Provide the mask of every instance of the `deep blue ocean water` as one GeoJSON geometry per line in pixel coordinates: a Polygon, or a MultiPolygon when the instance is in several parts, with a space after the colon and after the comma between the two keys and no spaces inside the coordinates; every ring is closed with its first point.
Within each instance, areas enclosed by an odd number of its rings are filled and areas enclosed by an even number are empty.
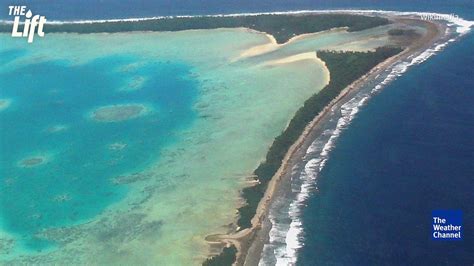
{"type": "MultiPolygon", "coordinates": [[[[377,265],[381,264],[400,265],[471,265],[474,261],[474,174],[473,169],[474,93],[474,57],[473,53],[474,37],[472,33],[421,65],[413,67],[370,101],[357,116],[348,129],[341,135],[319,180],[320,193],[311,197],[303,214],[303,224],[305,232],[305,246],[300,250],[298,262],[302,265],[328,264],[347,265],[377,265]],[[438,208],[461,209],[464,214],[464,240],[459,242],[433,242],[430,235],[431,211],[438,208]]],[[[171,15],[228,13],[338,8],[357,8],[454,13],[470,20],[474,19],[474,3],[470,0],[446,1],[442,0],[402,1],[319,1],[304,0],[298,1],[270,0],[252,1],[221,0],[153,1],[85,0],[79,6],[76,1],[43,1],[23,1],[37,13],[45,15],[51,20],[99,19],[171,15]]],[[[0,6],[7,6],[21,1],[1,1],[0,6]]],[[[0,14],[1,19],[8,19],[6,7],[0,14]]]]}
{"type": "Polygon", "coordinates": [[[52,1],[46,0],[12,1],[0,0],[0,19],[8,19],[8,5],[26,5],[36,13],[44,15],[50,20],[106,19],[119,18],[144,17],[175,15],[194,15],[211,14],[253,12],[285,11],[290,10],[315,9],[354,8],[419,11],[454,12],[458,14],[469,14],[468,8],[472,8],[472,0],[457,0],[453,1],[437,0],[400,1],[394,0],[362,0],[358,1],[344,0],[252,0],[183,0],[179,1],[165,0],[154,1],[150,0],[83,0],[79,2],[75,0],[52,1]]]}
{"type": "Polygon", "coordinates": [[[474,100],[474,57],[471,52],[474,44],[474,38],[469,37],[453,45],[424,64],[414,67],[372,99],[359,113],[347,130],[340,136],[327,164],[320,175],[318,185],[320,192],[309,199],[303,213],[305,245],[298,256],[300,265],[457,265],[471,265],[474,261],[474,168],[474,108],[472,104],[474,100]],[[464,237],[462,241],[440,242],[431,240],[432,211],[437,209],[459,209],[463,211],[464,237]]]}
{"type": "MultiPolygon", "coordinates": [[[[320,174],[318,185],[319,192],[307,201],[307,206],[303,211],[304,246],[298,254],[298,265],[472,265],[474,261],[474,121],[474,57],[473,53],[474,37],[471,33],[424,63],[414,67],[388,86],[359,112],[347,130],[342,133],[324,169],[320,174]],[[435,241],[431,240],[432,211],[437,209],[457,209],[463,211],[464,239],[460,241],[435,241]]],[[[449,1],[444,4],[425,6],[431,10],[447,13],[455,13],[466,19],[474,19],[474,2],[469,4],[449,1]]],[[[402,5],[399,10],[410,10],[412,4],[402,5]]],[[[384,9],[384,3],[379,3],[376,7],[384,9]]]]}

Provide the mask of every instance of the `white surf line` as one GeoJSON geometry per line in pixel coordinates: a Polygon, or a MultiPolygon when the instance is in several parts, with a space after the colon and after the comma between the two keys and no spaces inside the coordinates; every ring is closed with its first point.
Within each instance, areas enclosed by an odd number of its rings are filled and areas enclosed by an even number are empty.
{"type": "MultiPolygon", "coordinates": [[[[388,84],[407,71],[411,66],[418,65],[424,62],[429,58],[441,51],[450,43],[455,41],[461,36],[469,32],[473,22],[460,19],[460,18],[444,14],[444,18],[451,23],[447,26],[456,26],[456,32],[459,34],[448,40],[441,43],[435,43],[430,47],[423,51],[413,55],[402,61],[392,65],[387,76],[376,85],[368,92],[358,93],[351,99],[342,105],[339,109],[333,110],[335,112],[340,112],[340,116],[334,129],[325,131],[322,135],[315,139],[308,149],[305,156],[308,160],[302,171],[294,176],[300,180],[301,184],[295,198],[290,204],[288,212],[288,217],[292,220],[288,227],[278,223],[271,213],[269,216],[272,226],[269,245],[273,245],[276,261],[276,265],[294,265],[297,261],[297,253],[300,248],[304,246],[304,241],[302,233],[304,229],[301,217],[301,213],[307,199],[313,191],[317,190],[316,184],[317,178],[324,167],[329,157],[330,153],[336,145],[337,140],[342,132],[347,128],[359,111],[361,107],[365,105],[371,97],[377,93],[388,84]],[[325,142],[321,139],[329,134],[330,138],[325,142]],[[284,246],[278,245],[284,237],[284,246]],[[286,235],[283,231],[286,230],[286,235]]],[[[409,16],[425,14],[436,16],[441,15],[436,13],[410,12],[400,12],[384,11],[384,13],[409,15],[409,16]]],[[[382,11],[364,11],[361,13],[371,13],[376,12],[380,13],[382,11]]],[[[265,264],[263,255],[259,265],[265,264]]]]}
{"type": "MultiPolygon", "coordinates": [[[[456,15],[452,14],[437,13],[431,12],[420,12],[398,11],[352,9],[334,9],[332,10],[304,10],[292,11],[270,12],[246,13],[221,14],[209,15],[188,15],[166,16],[145,17],[139,18],[112,19],[92,20],[54,21],[47,21],[47,24],[90,24],[95,23],[118,22],[133,22],[162,19],[183,18],[206,17],[230,17],[247,16],[270,15],[282,15],[309,14],[323,14],[338,13],[361,14],[373,14],[409,16],[419,16],[419,18],[444,20],[458,26],[458,33],[468,32],[471,26],[474,25],[474,21],[469,21],[461,18],[456,15]]],[[[14,22],[10,20],[0,20],[0,23],[12,24],[14,22]]]]}

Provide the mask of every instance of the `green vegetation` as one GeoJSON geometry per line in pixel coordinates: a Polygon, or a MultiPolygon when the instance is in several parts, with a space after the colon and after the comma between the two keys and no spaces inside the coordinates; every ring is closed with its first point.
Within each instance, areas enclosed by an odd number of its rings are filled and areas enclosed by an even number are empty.
{"type": "Polygon", "coordinates": [[[237,251],[236,247],[232,245],[232,246],[228,247],[225,247],[221,253],[206,260],[203,264],[203,266],[230,266],[233,264],[236,259],[236,255],[237,251]]]}
{"type": "Polygon", "coordinates": [[[401,52],[401,48],[382,47],[373,52],[341,52],[321,51],[317,52],[317,56],[325,62],[331,74],[331,78],[330,82],[323,90],[309,98],[299,110],[298,110],[286,129],[275,139],[267,154],[265,162],[261,163],[255,171],[256,179],[260,182],[255,186],[243,188],[242,195],[248,204],[238,209],[240,215],[238,221],[238,226],[242,229],[251,227],[251,220],[256,213],[256,209],[266,190],[268,183],[277,171],[280,166],[285,155],[293,143],[297,140],[304,130],[304,129],[332,100],[338,96],[343,89],[362,76],[379,63],[392,56],[401,52]]]}
{"type": "MultiPolygon", "coordinates": [[[[310,33],[317,32],[339,27],[348,27],[348,31],[358,31],[382,25],[388,24],[389,20],[385,18],[345,14],[311,14],[289,15],[268,15],[237,16],[215,17],[208,16],[188,17],[167,18],[136,21],[127,21],[77,24],[72,23],[58,24],[45,24],[45,33],[60,32],[91,33],[104,32],[145,31],[176,31],[194,29],[207,29],[244,27],[267,33],[273,35],[278,43],[284,43],[294,36],[306,33],[310,33]]],[[[12,25],[0,24],[0,32],[11,32],[12,25]]]]}
{"type": "Polygon", "coordinates": [[[415,31],[416,30],[411,29],[390,29],[388,32],[389,35],[392,36],[415,36],[419,34],[415,31]]]}
{"type": "Polygon", "coordinates": [[[390,29],[388,32],[389,35],[394,36],[399,36],[404,34],[404,30],[402,29],[390,29]]]}
{"type": "MultiPolygon", "coordinates": [[[[278,43],[284,43],[293,37],[301,34],[317,32],[340,27],[347,27],[349,31],[359,31],[391,23],[387,18],[345,14],[300,14],[298,15],[268,15],[213,17],[207,16],[155,19],[139,21],[127,21],[77,24],[73,23],[57,24],[46,24],[45,33],[61,32],[90,33],[108,32],[107,33],[134,31],[177,31],[195,29],[237,28],[245,27],[273,35],[278,43]]],[[[242,229],[251,227],[251,220],[256,213],[256,209],[266,190],[268,183],[279,168],[286,153],[290,147],[302,133],[307,124],[323,110],[343,89],[363,75],[380,62],[400,52],[401,48],[384,47],[378,49],[374,52],[344,52],[322,51],[317,52],[318,57],[325,62],[331,74],[331,81],[323,90],[309,98],[297,112],[286,129],[274,140],[268,152],[265,160],[254,172],[259,183],[255,186],[244,188],[241,194],[247,204],[238,209],[239,215],[238,226],[242,229]]],[[[222,253],[206,260],[203,265],[207,266],[220,265],[231,265],[236,259],[237,250],[234,245],[223,249],[222,253]]],[[[12,24],[0,24],[0,32],[11,32],[12,24]]],[[[401,30],[390,30],[389,35],[404,35],[408,33],[401,30]]]]}

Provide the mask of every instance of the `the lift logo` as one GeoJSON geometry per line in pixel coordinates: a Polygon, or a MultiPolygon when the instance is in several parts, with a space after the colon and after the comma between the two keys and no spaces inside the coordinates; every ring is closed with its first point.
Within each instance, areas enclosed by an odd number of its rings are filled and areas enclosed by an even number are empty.
{"type": "Polygon", "coordinates": [[[36,30],[39,37],[44,37],[44,33],[43,29],[46,19],[44,16],[36,15],[33,16],[31,10],[26,11],[26,6],[9,6],[9,15],[14,17],[14,21],[12,31],[12,37],[24,37],[28,39],[28,43],[32,43],[36,30]],[[21,23],[23,26],[23,30],[18,29],[21,23]],[[19,21],[24,17],[24,23],[19,21]]]}

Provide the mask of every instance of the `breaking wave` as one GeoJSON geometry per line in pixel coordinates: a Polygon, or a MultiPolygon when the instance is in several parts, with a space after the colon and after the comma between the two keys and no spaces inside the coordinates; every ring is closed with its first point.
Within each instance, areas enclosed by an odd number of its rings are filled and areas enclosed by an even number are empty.
{"type": "Polygon", "coordinates": [[[340,135],[348,126],[362,107],[366,104],[371,97],[376,94],[388,84],[407,71],[411,66],[420,64],[444,49],[448,44],[455,41],[469,31],[474,22],[464,20],[456,16],[443,14],[414,12],[402,12],[367,10],[356,11],[365,14],[380,13],[387,13],[399,15],[405,15],[434,16],[445,19],[448,27],[446,36],[450,37],[417,54],[411,55],[405,60],[394,64],[359,91],[349,100],[339,107],[333,107],[329,115],[329,119],[320,135],[313,141],[299,165],[295,165],[291,174],[291,190],[285,199],[277,199],[272,205],[268,216],[272,226],[269,235],[269,241],[264,246],[263,253],[259,265],[292,265],[296,264],[298,250],[304,245],[303,226],[301,214],[309,197],[318,190],[317,180],[320,173],[324,167],[340,135]]]}
{"type": "MultiPolygon", "coordinates": [[[[450,26],[456,26],[456,31],[461,34],[467,33],[472,25],[474,25],[474,21],[467,21],[453,14],[448,14],[424,12],[406,12],[396,11],[374,10],[341,9],[335,9],[333,10],[306,10],[292,11],[270,12],[244,13],[225,14],[205,15],[190,15],[168,16],[163,16],[145,17],[135,18],[113,19],[91,20],[53,21],[47,21],[47,24],[68,24],[72,23],[77,24],[106,23],[104,22],[134,22],[152,20],[161,19],[180,18],[203,17],[229,17],[246,16],[269,15],[281,15],[304,14],[310,13],[313,14],[342,13],[373,15],[380,14],[404,16],[416,16],[426,20],[431,19],[444,20],[448,22],[450,26]]],[[[0,20],[0,23],[13,23],[13,20],[0,20]]]]}
{"type": "MultiPolygon", "coordinates": [[[[418,54],[410,56],[407,60],[394,64],[382,74],[376,77],[374,81],[369,83],[366,88],[361,90],[351,99],[339,107],[331,109],[330,118],[327,124],[327,128],[316,138],[307,150],[301,164],[294,167],[291,176],[291,191],[288,198],[276,199],[273,204],[268,217],[272,225],[269,235],[269,243],[265,244],[259,265],[292,265],[296,263],[298,250],[305,244],[302,236],[303,228],[301,217],[301,211],[310,195],[318,190],[317,183],[317,178],[324,167],[335,144],[342,131],[347,127],[362,107],[373,95],[377,93],[392,81],[407,71],[411,66],[423,63],[429,58],[445,48],[449,44],[461,36],[469,32],[474,22],[465,20],[453,14],[446,14],[423,12],[409,12],[374,10],[362,10],[336,9],[334,10],[309,10],[274,12],[246,13],[206,15],[161,16],[137,18],[93,20],[57,21],[48,21],[47,24],[84,24],[114,22],[135,22],[160,19],[199,17],[224,17],[270,15],[268,14],[281,15],[301,14],[310,13],[318,14],[337,13],[345,13],[369,15],[390,15],[419,17],[423,19],[435,19],[447,21],[448,33],[453,37],[441,43],[436,43],[431,47],[418,54]]],[[[0,23],[14,23],[9,20],[0,20],[0,23]]]]}

